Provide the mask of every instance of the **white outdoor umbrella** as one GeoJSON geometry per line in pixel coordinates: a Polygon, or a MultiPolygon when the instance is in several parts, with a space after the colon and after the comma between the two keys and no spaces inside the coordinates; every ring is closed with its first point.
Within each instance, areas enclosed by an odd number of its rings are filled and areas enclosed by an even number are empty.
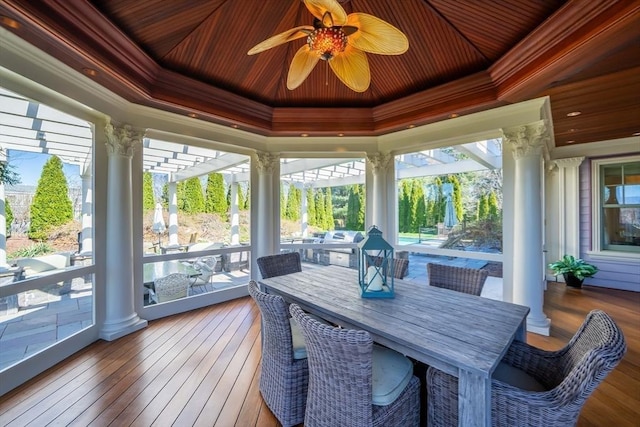
{"type": "Polygon", "coordinates": [[[160,236],[166,229],[166,228],[163,216],[162,207],[160,203],[157,203],[155,208],[153,221],[152,230],[158,234],[159,241],[158,244],[160,244],[160,236]]]}

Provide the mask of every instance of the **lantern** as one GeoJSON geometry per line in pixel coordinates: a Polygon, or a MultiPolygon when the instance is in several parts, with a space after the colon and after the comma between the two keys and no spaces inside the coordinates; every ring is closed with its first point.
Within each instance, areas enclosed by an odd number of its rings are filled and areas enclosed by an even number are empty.
{"type": "Polygon", "coordinates": [[[361,290],[361,296],[364,298],[394,298],[394,250],[392,246],[382,238],[382,233],[376,226],[372,226],[367,233],[367,237],[362,241],[358,245],[359,254],[358,258],[359,276],[359,283],[361,290]]]}

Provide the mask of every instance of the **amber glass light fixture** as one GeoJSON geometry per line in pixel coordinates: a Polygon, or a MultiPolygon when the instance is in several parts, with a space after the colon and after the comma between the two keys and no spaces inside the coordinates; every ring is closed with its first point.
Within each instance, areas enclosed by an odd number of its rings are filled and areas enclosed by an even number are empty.
{"type": "Polygon", "coordinates": [[[408,50],[408,39],[400,30],[383,20],[365,13],[353,13],[348,15],[337,0],[303,0],[306,7],[315,18],[312,26],[300,26],[271,37],[258,44],[248,51],[248,55],[253,55],[294,40],[306,37],[306,43],[298,50],[291,63],[287,79],[287,88],[292,90],[300,86],[311,72],[319,60],[327,61],[336,76],[348,87],[357,92],[365,92],[370,84],[370,71],[366,53],[389,55],[400,55],[408,50]]]}

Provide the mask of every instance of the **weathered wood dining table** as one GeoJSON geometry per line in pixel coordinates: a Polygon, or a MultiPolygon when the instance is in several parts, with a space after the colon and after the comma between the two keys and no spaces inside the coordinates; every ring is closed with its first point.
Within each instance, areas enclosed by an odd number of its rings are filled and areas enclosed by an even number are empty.
{"type": "Polygon", "coordinates": [[[525,340],[528,307],[419,284],[395,280],[395,299],[364,298],[360,296],[357,270],[336,266],[328,266],[286,275],[259,280],[266,292],[280,295],[288,302],[294,302],[307,311],[343,327],[367,330],[371,334],[374,341],[457,377],[459,386],[458,392],[459,426],[491,426],[491,376],[513,340],[525,340]]]}

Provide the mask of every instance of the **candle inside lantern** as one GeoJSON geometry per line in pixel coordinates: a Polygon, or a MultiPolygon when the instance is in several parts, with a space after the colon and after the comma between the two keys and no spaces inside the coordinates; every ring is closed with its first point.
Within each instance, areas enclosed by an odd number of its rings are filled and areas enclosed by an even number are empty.
{"type": "Polygon", "coordinates": [[[376,274],[376,268],[373,266],[369,266],[367,272],[367,277],[369,284],[367,291],[381,291],[382,289],[383,282],[382,278],[380,274],[376,274]]]}

